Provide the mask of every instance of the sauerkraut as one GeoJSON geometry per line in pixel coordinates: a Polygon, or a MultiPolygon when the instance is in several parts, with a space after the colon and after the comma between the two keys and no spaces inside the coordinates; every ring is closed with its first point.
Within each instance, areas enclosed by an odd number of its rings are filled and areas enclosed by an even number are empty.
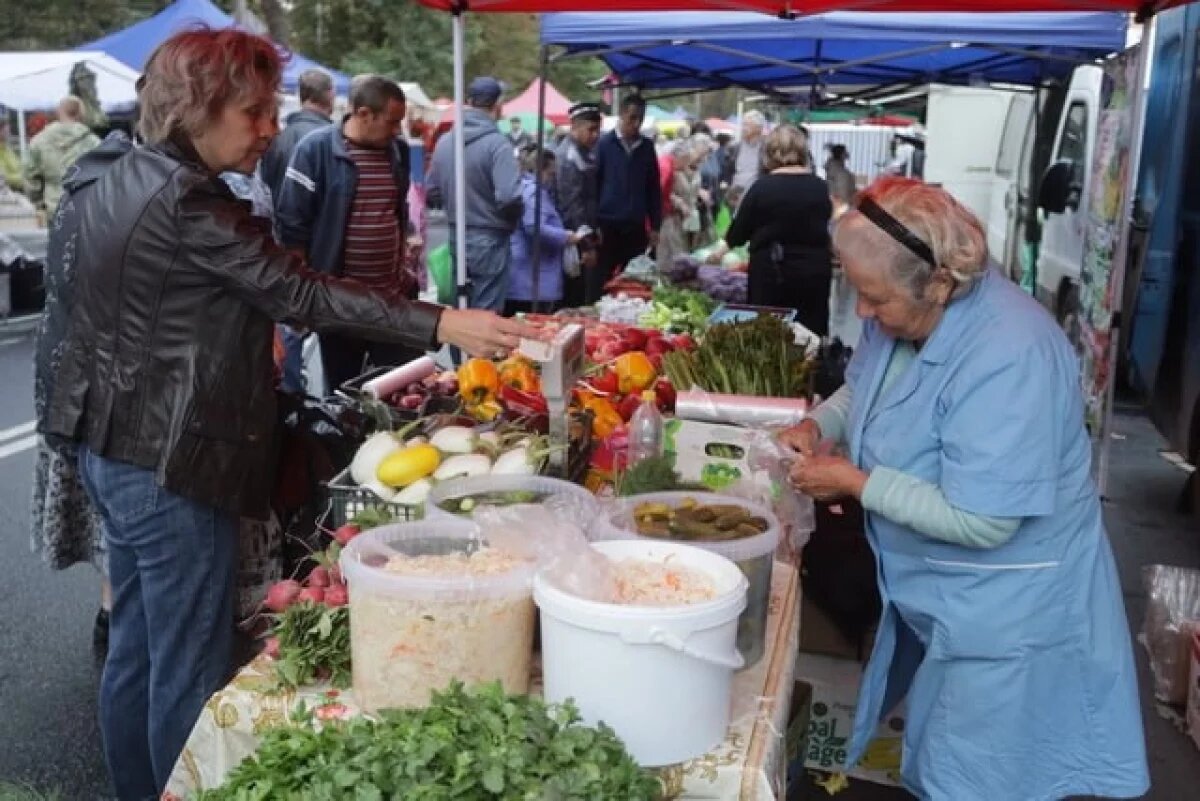
{"type": "Polygon", "coordinates": [[[613,562],[613,577],[616,588],[615,602],[620,604],[654,606],[687,605],[711,600],[718,594],[711,578],[701,571],[682,565],[636,559],[627,559],[613,562]]]}
{"type": "Polygon", "coordinates": [[[351,626],[353,689],[364,711],[427,706],[433,691],[445,689],[455,678],[469,686],[498,680],[509,694],[528,692],[536,614],[530,590],[524,587],[509,594],[472,592],[472,577],[498,576],[526,563],[503,551],[484,548],[471,553],[419,556],[394,556],[383,569],[396,577],[395,588],[377,589],[351,586],[351,626]],[[465,579],[461,590],[431,590],[417,586],[421,578],[465,579]],[[404,577],[414,578],[411,588],[404,585],[404,577]]]}

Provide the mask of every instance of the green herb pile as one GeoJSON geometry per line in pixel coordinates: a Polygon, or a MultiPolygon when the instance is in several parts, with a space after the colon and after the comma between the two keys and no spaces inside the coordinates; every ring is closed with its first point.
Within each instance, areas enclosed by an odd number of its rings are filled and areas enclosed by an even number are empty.
{"type": "Polygon", "coordinates": [[[698,334],[706,329],[708,319],[716,308],[716,301],[707,294],[695,290],[683,289],[666,286],[660,286],[654,290],[652,303],[650,309],[642,314],[639,320],[641,326],[667,331],[683,333],[698,334]]]}
{"type": "Polygon", "coordinates": [[[650,801],[658,796],[658,783],[635,764],[611,729],[584,727],[572,705],[550,706],[535,698],[506,695],[497,683],[467,691],[459,683],[434,696],[428,709],[385,712],[377,722],[363,718],[324,724],[320,730],[313,729],[311,717],[297,727],[286,726],[270,730],[256,754],[237,766],[221,788],[201,793],[198,801],[484,801],[650,801]]]}
{"type": "Polygon", "coordinates": [[[279,640],[279,657],[275,662],[275,671],[281,688],[294,689],[327,677],[335,688],[349,688],[351,681],[351,659],[349,606],[332,607],[301,601],[292,605],[279,615],[274,631],[279,640]]]}
{"type": "Polygon", "coordinates": [[[663,355],[663,367],[675,389],[682,391],[695,387],[709,392],[767,397],[795,398],[807,395],[811,364],[806,358],[804,348],[795,343],[792,328],[772,315],[761,315],[752,320],[714,325],[709,329],[699,347],[690,352],[676,351],[663,355]]]}

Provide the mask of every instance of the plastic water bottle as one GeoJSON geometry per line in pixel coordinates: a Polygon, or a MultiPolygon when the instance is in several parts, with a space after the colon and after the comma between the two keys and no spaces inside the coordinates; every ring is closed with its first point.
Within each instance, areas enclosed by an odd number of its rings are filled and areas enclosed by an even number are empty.
{"type": "Polygon", "coordinates": [[[627,467],[631,467],[648,458],[661,457],[664,453],[664,423],[663,418],[657,407],[657,400],[655,392],[649,390],[642,393],[643,400],[631,419],[627,449],[627,467]]]}

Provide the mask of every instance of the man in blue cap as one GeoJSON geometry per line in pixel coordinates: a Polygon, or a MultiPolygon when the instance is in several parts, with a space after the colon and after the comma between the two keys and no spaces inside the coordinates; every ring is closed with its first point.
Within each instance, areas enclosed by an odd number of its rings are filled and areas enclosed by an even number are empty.
{"type": "MultiPolygon", "coordinates": [[[[504,87],[493,77],[480,77],[472,81],[467,91],[467,106],[464,110],[465,176],[466,262],[470,284],[469,303],[470,307],[502,312],[507,297],[510,255],[509,239],[522,217],[523,207],[520,186],[520,170],[510,141],[500,132],[498,124],[504,87]]],[[[456,206],[454,188],[454,138],[458,132],[453,130],[438,141],[433,154],[428,181],[428,202],[445,207],[451,228],[450,250],[455,255],[457,245],[453,232],[460,211],[456,206]]]]}

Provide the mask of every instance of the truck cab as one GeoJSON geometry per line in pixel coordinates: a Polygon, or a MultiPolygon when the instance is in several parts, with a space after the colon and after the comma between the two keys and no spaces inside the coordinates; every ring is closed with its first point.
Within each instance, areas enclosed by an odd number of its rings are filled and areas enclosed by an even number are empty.
{"type": "Polygon", "coordinates": [[[1080,275],[1084,252],[1091,166],[1096,136],[1103,77],[1102,69],[1093,65],[1084,65],[1074,71],[1058,122],[1048,169],[1039,192],[1039,204],[1045,213],[1043,225],[1035,291],[1037,298],[1053,312],[1060,323],[1066,323],[1077,311],[1080,275]]]}

